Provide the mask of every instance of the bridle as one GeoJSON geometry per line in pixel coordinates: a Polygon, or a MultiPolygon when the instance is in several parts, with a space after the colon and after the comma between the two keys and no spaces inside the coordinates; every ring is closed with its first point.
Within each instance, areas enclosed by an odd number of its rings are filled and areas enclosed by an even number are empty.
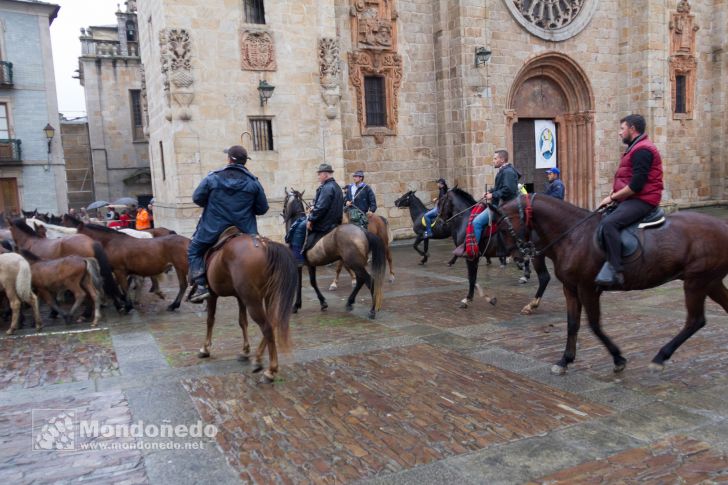
{"type": "Polygon", "coordinates": [[[517,235],[509,216],[505,215],[498,207],[491,207],[499,216],[497,223],[499,225],[503,222],[505,222],[510,235],[516,242],[516,246],[524,257],[530,258],[542,255],[549,249],[569,235],[577,228],[595,216],[602,213],[606,206],[601,206],[579,221],[542,248],[536,249],[534,242],[527,238],[533,228],[533,203],[536,197],[536,193],[523,196],[519,196],[517,202],[522,236],[517,235]],[[526,204],[522,206],[522,199],[524,196],[526,200],[526,204]]]}

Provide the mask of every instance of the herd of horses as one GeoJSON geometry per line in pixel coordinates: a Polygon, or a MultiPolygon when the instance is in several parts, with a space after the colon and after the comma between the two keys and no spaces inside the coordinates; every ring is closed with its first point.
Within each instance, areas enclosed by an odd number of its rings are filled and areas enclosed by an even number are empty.
{"type": "MultiPolygon", "coordinates": [[[[97,326],[103,294],[122,312],[127,312],[133,307],[128,283],[132,277],[150,277],[157,292],[156,277],[174,267],[180,290],[168,310],[178,309],[188,284],[187,238],[161,228],[149,234],[126,234],[100,225],[85,223],[67,214],[57,220],[40,222],[21,218],[5,221],[14,246],[4,241],[0,253],[0,284],[10,304],[12,320],[8,333],[16,331],[22,301],[32,307],[36,328],[41,328],[38,300],[33,291],[69,323],[75,320],[84,301],[88,302],[85,314],[97,326]],[[56,295],[65,289],[73,295],[74,303],[67,313],[56,303],[56,295]],[[54,230],[61,235],[49,237],[54,230]]],[[[368,317],[375,318],[383,303],[385,275],[388,263],[390,281],[395,281],[391,253],[392,233],[386,218],[368,213],[368,231],[354,224],[342,224],[323,237],[307,252],[303,263],[297,263],[289,247],[266,238],[234,232],[221,239],[206,257],[207,277],[212,294],[207,303],[207,333],[199,358],[210,357],[218,297],[229,296],[237,299],[243,342],[242,360],[249,360],[248,315],[259,325],[263,337],[254,357],[254,372],[263,371],[263,354],[267,348],[270,362],[260,380],[273,383],[278,371],[278,351],[289,348],[289,320],[302,306],[302,270],[305,265],[322,311],[329,306],[317,283],[316,268],[337,262],[336,277],[329,289],[336,290],[340,271],[345,268],[352,276],[352,290],[346,302],[346,310],[351,311],[361,288],[366,285],[372,297],[368,317]]],[[[538,306],[550,279],[545,258],[552,260],[555,274],[563,286],[567,311],[567,339],[564,354],[551,370],[562,375],[575,359],[577,338],[583,309],[590,327],[613,357],[615,373],[625,369],[626,360],[617,346],[601,328],[600,296],[605,289],[593,283],[605,256],[595,236],[603,208],[592,212],[544,195],[521,195],[500,207],[490,205],[492,226],[479,243],[481,257],[467,258],[468,292],[459,305],[464,309],[473,301],[475,288],[494,306],[497,298],[484,296],[477,282],[479,260],[509,256],[524,266],[526,279],[532,263],[539,279],[535,297],[521,311],[530,315],[538,306]]],[[[685,327],[652,359],[652,367],[661,368],[677,348],[705,324],[705,299],[710,298],[728,312],[728,290],[722,282],[728,272],[728,222],[702,214],[683,212],[668,216],[665,224],[637,231],[638,253],[625,262],[624,285],[615,289],[625,291],[652,288],[677,279],[683,280],[687,312],[685,327]]],[[[464,242],[471,208],[479,202],[456,186],[438,200],[439,218],[433,226],[433,239],[451,239],[456,247],[464,242]]],[[[423,217],[427,209],[413,191],[408,191],[395,201],[395,207],[409,209],[416,237],[414,248],[422,257],[421,264],[427,263],[429,238],[424,238],[423,217]],[[418,247],[424,240],[424,252],[418,247]]],[[[307,205],[302,192],[286,188],[282,216],[286,229],[306,213],[307,205]]],[[[454,255],[448,263],[451,267],[458,258],[454,255]]]]}

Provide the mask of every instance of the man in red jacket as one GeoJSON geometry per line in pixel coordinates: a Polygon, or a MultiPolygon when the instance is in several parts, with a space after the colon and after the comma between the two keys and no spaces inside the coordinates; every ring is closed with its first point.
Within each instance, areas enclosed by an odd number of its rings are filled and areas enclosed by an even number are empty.
{"type": "Polygon", "coordinates": [[[629,146],[622,157],[614,179],[612,193],[602,201],[601,205],[617,204],[617,208],[602,219],[603,235],[606,254],[606,262],[597,276],[595,283],[603,287],[619,286],[623,284],[620,231],[628,226],[637,222],[652,211],[660,204],[663,188],[663,174],[661,157],[658,150],[645,134],[646,124],[645,120],[641,115],[633,114],[622,119],[619,133],[622,141],[629,146]]]}

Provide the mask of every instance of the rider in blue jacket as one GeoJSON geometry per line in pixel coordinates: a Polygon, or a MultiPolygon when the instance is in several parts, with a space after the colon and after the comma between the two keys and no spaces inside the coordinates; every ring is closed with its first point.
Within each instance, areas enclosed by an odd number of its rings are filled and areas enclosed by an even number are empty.
{"type": "Polygon", "coordinates": [[[204,256],[208,249],[215,243],[222,232],[230,226],[236,226],[242,233],[257,234],[256,216],[265,214],[270,209],[262,186],[258,180],[245,166],[248,159],[247,152],[242,146],[236,145],[227,150],[228,164],[225,168],[209,173],[202,181],[193,194],[193,202],[204,209],[188,249],[189,269],[192,281],[197,284],[197,290],[189,298],[194,303],[200,303],[210,296],[205,276],[204,256]]]}

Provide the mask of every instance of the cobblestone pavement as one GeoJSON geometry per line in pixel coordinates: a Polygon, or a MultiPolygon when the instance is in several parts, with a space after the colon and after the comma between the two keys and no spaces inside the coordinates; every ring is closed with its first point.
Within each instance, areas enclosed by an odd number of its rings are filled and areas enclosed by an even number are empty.
{"type": "MultiPolygon", "coordinates": [[[[652,356],[683,327],[685,312],[680,282],[641,292],[604,294],[602,309],[605,330],[622,349],[629,365],[622,374],[613,374],[611,359],[583,322],[576,361],[565,376],[551,375],[549,368],[562,354],[565,343],[565,308],[560,283],[554,278],[534,316],[518,313],[535,293],[536,280],[520,286],[516,266],[482,265],[480,280],[488,296],[498,297],[495,307],[477,296],[470,309],[457,308],[467,289],[463,261],[448,269],[449,243],[434,242],[429,263],[423,267],[408,243],[394,248],[396,282],[386,283],[384,308],[375,321],[366,319],[370,298],[363,290],[352,313],[344,311],[345,300],[351,290],[349,276],[342,276],[338,291],[327,291],[334,268],[319,270],[319,283],[331,306],[322,313],[310,288],[304,288],[304,308],[291,321],[293,351],[281,357],[281,371],[274,385],[260,385],[249,363],[237,360],[243,345],[234,301],[220,300],[210,359],[196,357],[206,332],[204,307],[186,304],[176,313],[165,312],[166,302],[146,293],[132,314],[122,316],[107,308],[99,329],[47,319],[42,334],[25,327],[16,336],[0,338],[0,483],[49,483],[88,480],[98,483],[504,483],[715,483],[728,481],[728,315],[711,301],[706,308],[708,324],[678,350],[661,374],[647,368],[652,356]],[[70,450],[47,449],[50,442],[70,450]],[[163,436],[180,425],[186,430],[163,436]]],[[[174,274],[163,282],[168,301],[174,294],[174,274]]],[[[253,349],[261,337],[256,324],[251,321],[250,332],[253,349]]]]}

